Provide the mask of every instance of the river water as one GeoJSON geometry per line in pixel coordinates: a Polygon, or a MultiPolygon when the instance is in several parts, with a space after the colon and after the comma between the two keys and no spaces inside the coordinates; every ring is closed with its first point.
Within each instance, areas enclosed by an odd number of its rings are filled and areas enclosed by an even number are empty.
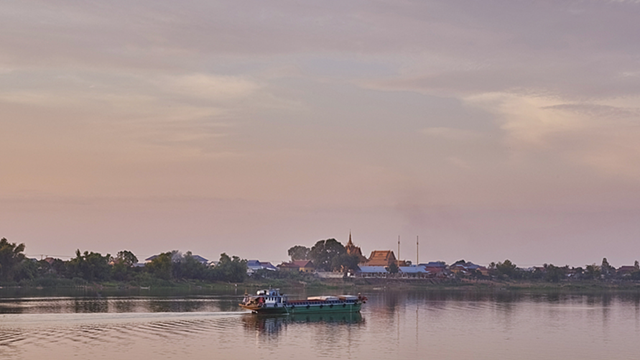
{"type": "MultiPolygon", "coordinates": [[[[236,306],[243,294],[232,291],[225,293],[198,292],[183,294],[152,293],[141,291],[131,293],[27,294],[0,289],[0,359],[135,359],[408,359],[635,359],[640,351],[640,293],[561,294],[531,294],[519,292],[433,291],[371,291],[362,293],[370,299],[360,314],[342,314],[296,317],[261,317],[247,313],[236,306]]],[[[313,292],[289,291],[294,296],[318,295],[313,292]]]]}

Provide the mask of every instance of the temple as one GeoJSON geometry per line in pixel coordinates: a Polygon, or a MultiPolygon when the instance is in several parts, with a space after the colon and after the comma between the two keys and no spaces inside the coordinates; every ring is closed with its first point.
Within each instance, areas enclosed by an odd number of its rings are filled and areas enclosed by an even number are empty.
{"type": "Polygon", "coordinates": [[[392,250],[373,250],[368,260],[364,265],[367,266],[380,266],[387,267],[394,263],[398,263],[394,254],[392,250]]]}
{"type": "Polygon", "coordinates": [[[352,241],[351,235],[351,231],[349,234],[349,239],[347,244],[345,247],[345,249],[348,255],[354,255],[358,257],[360,263],[365,263],[367,260],[367,258],[363,256],[360,247],[354,245],[352,241]]]}

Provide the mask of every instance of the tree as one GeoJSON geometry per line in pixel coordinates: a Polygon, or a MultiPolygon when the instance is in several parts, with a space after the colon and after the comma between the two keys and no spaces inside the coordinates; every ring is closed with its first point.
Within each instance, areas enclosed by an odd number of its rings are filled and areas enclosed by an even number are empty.
{"type": "Polygon", "coordinates": [[[587,265],[585,269],[585,276],[588,278],[595,279],[600,277],[601,271],[599,266],[595,264],[591,264],[593,265],[587,265]]]}
{"type": "Polygon", "coordinates": [[[145,269],[150,273],[155,276],[161,279],[168,280],[172,277],[172,253],[170,252],[160,254],[150,262],[145,265],[145,269]]]}
{"type": "Polygon", "coordinates": [[[220,280],[232,282],[243,282],[246,277],[247,267],[247,260],[241,259],[237,256],[229,257],[226,253],[222,253],[218,264],[215,269],[220,280]]]}
{"type": "Polygon", "coordinates": [[[131,252],[126,250],[118,252],[115,258],[112,258],[111,262],[113,265],[111,271],[111,275],[113,279],[120,281],[128,280],[133,272],[132,268],[138,261],[137,257],[131,252]]]}
{"type": "Polygon", "coordinates": [[[396,262],[391,262],[391,264],[386,268],[388,272],[392,274],[396,274],[399,272],[399,268],[396,262]]]}
{"type": "Polygon", "coordinates": [[[516,264],[514,264],[508,259],[503,262],[498,262],[495,266],[495,267],[498,272],[511,278],[513,278],[516,273],[516,264]]]}
{"type": "Polygon", "coordinates": [[[359,270],[358,263],[360,262],[360,258],[356,255],[351,255],[344,253],[333,258],[332,263],[332,271],[339,271],[346,274],[349,270],[355,271],[359,270]]]}
{"type": "Polygon", "coordinates": [[[317,241],[315,245],[310,249],[309,257],[313,262],[316,268],[328,271],[332,270],[333,259],[336,257],[346,253],[344,246],[340,242],[335,239],[331,238],[331,239],[317,241]]]}
{"type": "Polygon", "coordinates": [[[23,252],[26,246],[22,243],[18,245],[14,243],[9,243],[5,237],[0,240],[0,280],[8,281],[12,281],[17,266],[26,258],[23,252]]]}
{"type": "Polygon", "coordinates": [[[311,250],[305,246],[297,245],[292,247],[288,250],[288,255],[290,256],[292,261],[301,260],[309,260],[309,254],[311,250]]]}
{"type": "Polygon", "coordinates": [[[17,266],[14,275],[14,280],[17,281],[26,280],[30,280],[35,278],[39,276],[38,272],[40,267],[39,261],[32,259],[25,259],[17,266]]]}
{"type": "Polygon", "coordinates": [[[174,263],[174,268],[179,266],[180,270],[180,275],[179,277],[187,279],[201,279],[205,278],[205,274],[207,269],[206,265],[202,264],[202,263],[194,258],[192,253],[189,251],[183,256],[183,260],[179,263],[174,263]]]}
{"type": "Polygon", "coordinates": [[[559,282],[565,275],[565,268],[554,266],[553,264],[549,264],[551,265],[546,266],[545,279],[546,281],[553,282],[559,282]]]}
{"type": "Polygon", "coordinates": [[[605,277],[609,277],[613,272],[613,270],[615,270],[608,262],[606,258],[603,258],[600,270],[601,270],[602,275],[605,275],[605,277]]]}
{"type": "Polygon", "coordinates": [[[115,258],[114,259],[114,263],[119,264],[117,263],[122,264],[128,267],[131,267],[137,263],[138,261],[137,257],[131,252],[127,250],[123,250],[123,251],[118,252],[115,258]]]}
{"type": "Polygon", "coordinates": [[[635,259],[634,266],[635,270],[638,271],[640,270],[640,264],[637,259],[636,261],[635,259]]]}
{"type": "Polygon", "coordinates": [[[111,273],[109,265],[109,261],[112,257],[108,254],[103,256],[99,253],[85,251],[82,255],[79,249],[75,251],[77,256],[69,261],[69,265],[72,276],[79,277],[89,281],[97,281],[108,280],[111,273]]]}

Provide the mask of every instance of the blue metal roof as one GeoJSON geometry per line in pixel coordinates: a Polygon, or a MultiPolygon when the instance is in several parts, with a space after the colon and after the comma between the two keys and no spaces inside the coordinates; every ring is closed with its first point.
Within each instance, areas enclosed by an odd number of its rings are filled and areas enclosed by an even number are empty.
{"type": "Polygon", "coordinates": [[[197,261],[201,263],[205,264],[209,261],[207,259],[202,257],[203,256],[196,255],[192,255],[192,258],[197,261]]]}
{"type": "Polygon", "coordinates": [[[361,266],[358,268],[360,268],[359,272],[362,273],[388,273],[388,272],[384,266],[361,266]]]}
{"type": "Polygon", "coordinates": [[[415,273],[413,274],[422,273],[428,273],[424,267],[420,266],[401,266],[400,268],[399,266],[399,271],[403,273],[415,273]]]}
{"type": "Polygon", "coordinates": [[[442,268],[446,267],[446,264],[444,262],[440,261],[436,261],[434,262],[423,263],[419,264],[419,266],[436,267],[442,268]]]}

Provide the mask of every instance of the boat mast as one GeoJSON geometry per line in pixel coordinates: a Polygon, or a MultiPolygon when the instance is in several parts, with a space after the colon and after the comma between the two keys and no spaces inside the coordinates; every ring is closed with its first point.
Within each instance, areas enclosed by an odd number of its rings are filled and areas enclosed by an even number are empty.
{"type": "Polygon", "coordinates": [[[416,266],[419,265],[419,236],[417,236],[416,239],[416,247],[417,251],[416,258],[416,266]]]}

